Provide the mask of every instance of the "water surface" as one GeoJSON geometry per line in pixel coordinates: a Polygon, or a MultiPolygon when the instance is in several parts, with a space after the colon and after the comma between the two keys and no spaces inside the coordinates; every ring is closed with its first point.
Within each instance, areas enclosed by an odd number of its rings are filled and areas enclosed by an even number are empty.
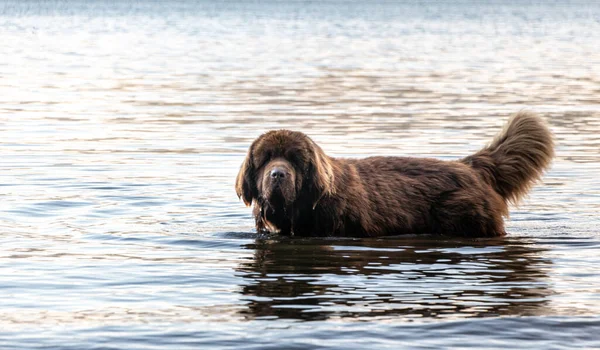
{"type": "Polygon", "coordinates": [[[600,97],[600,4],[586,2],[354,1],[175,1],[171,2],[103,1],[7,1],[0,3],[0,197],[0,347],[15,349],[52,348],[261,348],[444,348],[448,347],[541,348],[600,347],[600,231],[600,97]],[[557,140],[557,158],[543,181],[519,207],[512,208],[506,238],[473,240],[420,236],[373,239],[290,239],[256,235],[250,212],[236,197],[232,183],[252,139],[271,128],[290,128],[308,133],[331,156],[397,155],[455,159],[474,152],[490,140],[511,113],[524,108],[536,110],[547,118],[557,140]]]}

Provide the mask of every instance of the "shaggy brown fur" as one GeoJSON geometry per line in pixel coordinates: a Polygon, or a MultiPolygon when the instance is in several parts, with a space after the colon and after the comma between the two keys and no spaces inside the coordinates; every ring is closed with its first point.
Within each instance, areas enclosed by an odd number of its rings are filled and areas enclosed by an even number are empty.
{"type": "Polygon", "coordinates": [[[253,142],[236,179],[236,193],[248,206],[253,204],[257,230],[295,236],[377,236],[413,233],[430,233],[476,237],[505,235],[503,217],[508,216],[508,204],[517,202],[541,176],[553,157],[553,140],[550,132],[541,118],[530,112],[519,112],[511,118],[504,129],[489,145],[473,155],[456,161],[444,161],[433,159],[401,157],[373,157],[362,159],[346,159],[329,157],[306,134],[285,130],[268,131],[253,142]]]}

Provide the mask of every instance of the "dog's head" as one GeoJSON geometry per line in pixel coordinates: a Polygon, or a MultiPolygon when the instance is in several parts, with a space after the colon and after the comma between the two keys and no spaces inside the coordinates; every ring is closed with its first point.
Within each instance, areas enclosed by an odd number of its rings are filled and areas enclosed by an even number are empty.
{"type": "Polygon", "coordinates": [[[257,215],[257,224],[262,223],[268,231],[276,232],[286,229],[293,215],[292,210],[301,206],[315,206],[321,198],[334,192],[334,173],[330,159],[326,156],[319,146],[303,133],[286,130],[278,130],[265,133],[255,140],[250,147],[236,179],[236,193],[248,206],[255,202],[255,215],[257,215]]]}

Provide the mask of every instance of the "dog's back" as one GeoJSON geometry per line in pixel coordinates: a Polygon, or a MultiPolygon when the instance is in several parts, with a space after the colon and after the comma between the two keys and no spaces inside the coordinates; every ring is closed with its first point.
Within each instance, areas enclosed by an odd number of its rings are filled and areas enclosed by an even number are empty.
{"type": "Polygon", "coordinates": [[[433,159],[394,157],[373,157],[344,162],[358,169],[358,180],[349,182],[344,188],[349,192],[353,192],[353,184],[365,190],[360,200],[351,200],[350,195],[345,202],[352,203],[349,207],[358,213],[348,216],[361,218],[359,231],[375,236],[413,232],[471,236],[497,236],[505,234],[503,217],[508,216],[508,202],[516,203],[540,177],[551,161],[554,153],[552,135],[541,118],[531,112],[520,112],[513,116],[491,144],[473,155],[457,161],[446,162],[433,159]]]}

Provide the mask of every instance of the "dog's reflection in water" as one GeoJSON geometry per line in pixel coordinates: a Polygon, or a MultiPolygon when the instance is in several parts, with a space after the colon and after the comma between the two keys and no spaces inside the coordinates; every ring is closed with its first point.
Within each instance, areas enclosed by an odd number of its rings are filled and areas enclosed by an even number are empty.
{"type": "Polygon", "coordinates": [[[275,239],[259,239],[246,247],[255,251],[252,260],[240,265],[238,269],[244,279],[242,293],[248,304],[243,313],[248,318],[274,317],[291,319],[314,320],[341,318],[370,319],[376,317],[410,318],[443,317],[455,318],[509,315],[539,315],[548,302],[547,298],[552,292],[545,273],[551,261],[543,257],[544,249],[522,240],[497,238],[478,241],[454,239],[442,240],[438,236],[383,239],[379,240],[275,239]]]}

